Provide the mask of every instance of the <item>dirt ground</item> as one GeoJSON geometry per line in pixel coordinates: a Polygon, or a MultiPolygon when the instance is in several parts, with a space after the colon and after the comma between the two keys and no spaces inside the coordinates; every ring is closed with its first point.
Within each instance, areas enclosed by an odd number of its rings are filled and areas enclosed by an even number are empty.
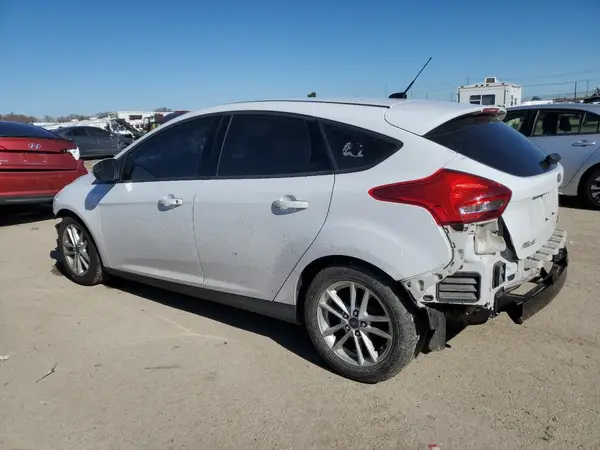
{"type": "Polygon", "coordinates": [[[467,328],[450,342],[451,349],[418,357],[400,376],[376,386],[361,385],[336,376],[322,367],[302,329],[252,314],[124,282],[112,287],[83,288],[68,281],[54,269],[55,223],[47,211],[0,210],[0,449],[9,449],[375,449],[427,449],[433,442],[443,449],[598,449],[600,440],[600,276],[600,213],[569,206],[561,208],[561,225],[569,231],[571,265],[567,285],[556,300],[522,326],[515,325],[504,315],[486,324],[467,328]]]}

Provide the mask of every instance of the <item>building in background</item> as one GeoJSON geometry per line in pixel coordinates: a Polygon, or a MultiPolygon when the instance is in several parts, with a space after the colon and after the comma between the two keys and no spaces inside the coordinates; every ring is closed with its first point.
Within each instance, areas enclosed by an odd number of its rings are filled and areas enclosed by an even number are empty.
{"type": "Polygon", "coordinates": [[[495,77],[486,77],[483,83],[460,86],[457,90],[457,98],[459,103],[463,103],[483,105],[496,105],[504,107],[516,106],[521,104],[522,94],[522,87],[516,84],[501,82],[495,77]]]}

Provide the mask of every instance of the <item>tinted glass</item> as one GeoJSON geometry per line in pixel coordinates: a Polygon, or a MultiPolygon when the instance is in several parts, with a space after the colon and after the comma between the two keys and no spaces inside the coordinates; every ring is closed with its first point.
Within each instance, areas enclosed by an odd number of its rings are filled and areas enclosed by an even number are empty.
{"type": "Polygon", "coordinates": [[[209,151],[219,118],[215,117],[209,117],[190,121],[167,128],[149,139],[127,153],[122,176],[123,180],[140,182],[160,180],[189,179],[197,177],[201,157],[203,153],[209,151]]]}
{"type": "Polygon", "coordinates": [[[579,112],[569,111],[548,111],[540,110],[535,125],[533,136],[549,136],[575,134],[579,133],[581,123],[583,114],[579,112]]]}
{"type": "Polygon", "coordinates": [[[251,115],[238,115],[233,117],[226,136],[219,164],[218,176],[258,176],[267,177],[271,176],[298,175],[320,172],[329,169],[329,163],[323,146],[311,139],[310,127],[317,126],[314,122],[310,125],[304,119],[281,116],[253,114],[251,115]]]}
{"type": "Polygon", "coordinates": [[[586,111],[584,121],[581,128],[581,133],[598,133],[599,131],[600,116],[586,111]]]}
{"type": "Polygon", "coordinates": [[[90,127],[89,129],[88,127],[88,133],[94,137],[110,137],[110,132],[107,131],[99,128],[94,127],[90,127]]]}
{"type": "Polygon", "coordinates": [[[521,130],[530,111],[513,111],[507,113],[504,119],[504,123],[505,123],[517,131],[521,131],[521,130]]]}
{"type": "Polygon", "coordinates": [[[69,131],[69,135],[75,137],[85,137],[89,135],[84,127],[75,127],[77,128],[73,128],[69,131]]]}
{"type": "Polygon", "coordinates": [[[323,128],[338,170],[357,170],[369,168],[377,164],[393,154],[401,147],[400,143],[380,139],[368,133],[359,131],[353,128],[328,124],[324,124],[323,128]]]}
{"type": "Polygon", "coordinates": [[[0,137],[15,137],[36,138],[55,139],[59,139],[59,136],[43,128],[32,125],[21,123],[0,121],[0,137]]]}
{"type": "Polygon", "coordinates": [[[524,177],[538,175],[554,168],[543,162],[547,154],[523,135],[493,116],[486,115],[462,117],[446,123],[428,133],[425,137],[456,152],[485,165],[512,175],[524,177]]]}

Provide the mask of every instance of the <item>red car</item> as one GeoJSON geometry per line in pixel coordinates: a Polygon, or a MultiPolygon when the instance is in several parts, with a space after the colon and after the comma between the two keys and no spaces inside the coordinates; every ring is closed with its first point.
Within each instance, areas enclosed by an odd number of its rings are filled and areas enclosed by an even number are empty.
{"type": "Polygon", "coordinates": [[[83,163],[79,158],[77,146],[74,142],[60,137],[52,132],[36,126],[21,123],[0,121],[0,205],[13,204],[51,202],[55,194],[65,186],[79,177],[88,173],[83,163]]]}

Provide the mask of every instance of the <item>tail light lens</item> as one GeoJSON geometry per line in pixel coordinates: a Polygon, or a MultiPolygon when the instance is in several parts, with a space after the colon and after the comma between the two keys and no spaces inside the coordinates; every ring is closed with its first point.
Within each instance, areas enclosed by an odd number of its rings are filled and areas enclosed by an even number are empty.
{"type": "Polygon", "coordinates": [[[66,149],[66,151],[72,155],[75,160],[79,160],[80,158],[80,151],[78,147],[77,147],[73,149],[66,149]]]}
{"type": "Polygon", "coordinates": [[[398,183],[376,187],[369,190],[369,195],[376,200],[420,206],[428,210],[439,225],[465,224],[495,219],[501,216],[510,200],[512,193],[506,186],[485,178],[470,174],[446,169],[441,169],[429,177],[418,180],[398,183]]]}

